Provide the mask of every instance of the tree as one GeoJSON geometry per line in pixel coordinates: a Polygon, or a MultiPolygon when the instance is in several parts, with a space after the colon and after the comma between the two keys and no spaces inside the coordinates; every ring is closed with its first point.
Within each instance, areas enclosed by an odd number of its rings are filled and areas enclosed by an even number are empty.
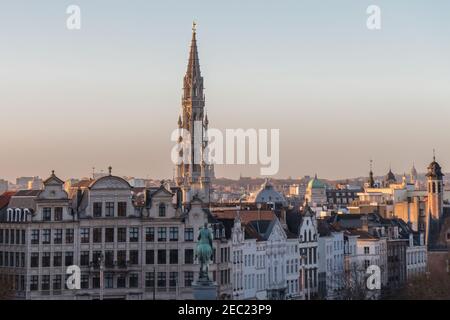
{"type": "Polygon", "coordinates": [[[435,272],[417,276],[409,280],[406,285],[397,292],[392,295],[391,299],[408,300],[450,300],[450,274],[439,274],[435,272]]]}
{"type": "Polygon", "coordinates": [[[10,275],[4,274],[0,274],[0,300],[6,300],[13,299],[14,295],[14,284],[13,277],[10,275]]]}

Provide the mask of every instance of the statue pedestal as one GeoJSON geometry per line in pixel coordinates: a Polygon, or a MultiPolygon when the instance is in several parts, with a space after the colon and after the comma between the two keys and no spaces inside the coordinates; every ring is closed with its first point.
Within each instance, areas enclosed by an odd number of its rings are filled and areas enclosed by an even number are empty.
{"type": "Polygon", "coordinates": [[[217,300],[218,296],[217,298],[218,293],[217,291],[218,285],[210,280],[197,280],[199,281],[195,281],[192,285],[193,289],[193,295],[195,300],[217,300]]]}

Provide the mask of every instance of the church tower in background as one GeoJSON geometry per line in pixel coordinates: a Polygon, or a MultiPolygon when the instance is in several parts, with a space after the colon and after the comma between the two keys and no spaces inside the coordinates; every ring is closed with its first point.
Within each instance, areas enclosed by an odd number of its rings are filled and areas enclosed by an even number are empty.
{"type": "Polygon", "coordinates": [[[436,161],[435,156],[433,156],[433,161],[428,167],[428,171],[426,175],[427,179],[428,200],[427,203],[427,210],[431,218],[435,220],[439,220],[442,216],[443,212],[443,196],[444,190],[443,179],[444,173],[443,175],[440,165],[436,161]]]}
{"type": "Polygon", "coordinates": [[[206,203],[210,203],[211,184],[211,180],[214,174],[214,169],[212,164],[205,163],[208,143],[207,131],[208,125],[208,119],[205,109],[205,102],[203,78],[201,75],[196,36],[196,25],[194,21],[192,31],[192,37],[187,70],[184,79],[183,85],[182,108],[178,121],[178,128],[180,133],[178,141],[178,148],[180,155],[181,163],[177,164],[176,173],[176,183],[183,191],[183,202],[187,204],[195,197],[197,197],[206,203]]]}

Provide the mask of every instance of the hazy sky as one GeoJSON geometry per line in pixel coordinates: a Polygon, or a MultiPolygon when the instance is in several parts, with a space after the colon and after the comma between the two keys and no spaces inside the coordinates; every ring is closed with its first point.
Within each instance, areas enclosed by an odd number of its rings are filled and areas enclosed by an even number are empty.
{"type": "MultiPolygon", "coordinates": [[[[180,109],[182,81],[187,62],[192,20],[198,21],[198,43],[210,126],[217,128],[279,128],[281,144],[279,177],[317,174],[321,177],[336,178],[367,175],[369,159],[373,157],[375,174],[385,174],[391,162],[393,171],[399,173],[409,170],[414,160],[419,171],[424,171],[432,156],[432,149],[436,147],[438,160],[445,169],[450,170],[450,4],[449,0],[419,1],[410,0],[272,1],[170,1],[42,0],[38,1],[2,0],[0,15],[0,76],[1,140],[0,177],[12,180],[17,176],[38,175],[46,177],[53,168],[61,178],[88,176],[94,166],[100,170],[112,165],[114,174],[158,178],[172,176],[170,132],[175,128],[180,109]],[[366,28],[366,8],[372,4],[380,5],[382,12],[382,31],[371,31],[366,28]],[[72,4],[80,5],[82,18],[81,31],[66,30],[66,7],[72,4]]],[[[227,166],[216,168],[216,176],[257,175],[260,166],[227,166]]]]}

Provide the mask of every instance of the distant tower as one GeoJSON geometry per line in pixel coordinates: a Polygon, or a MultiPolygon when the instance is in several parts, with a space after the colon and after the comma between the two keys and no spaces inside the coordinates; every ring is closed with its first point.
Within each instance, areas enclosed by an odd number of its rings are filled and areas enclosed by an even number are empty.
{"type": "Polygon", "coordinates": [[[413,165],[411,169],[410,176],[410,183],[412,184],[416,184],[418,180],[418,175],[417,171],[415,167],[415,166],[414,162],[413,165]]]}
{"type": "Polygon", "coordinates": [[[192,37],[188,65],[184,80],[182,102],[182,113],[178,119],[178,127],[180,134],[178,141],[179,144],[180,156],[184,161],[177,165],[176,176],[176,184],[183,189],[183,203],[189,203],[195,195],[205,202],[210,202],[210,190],[211,178],[213,174],[213,165],[205,163],[204,156],[208,144],[206,133],[208,126],[208,118],[205,112],[205,101],[203,81],[201,74],[197,48],[196,35],[196,24],[194,21],[192,31],[192,37]],[[191,141],[184,141],[187,132],[191,141]]]}
{"type": "Polygon", "coordinates": [[[443,194],[444,190],[443,179],[444,174],[442,172],[440,165],[436,162],[435,155],[433,155],[433,161],[428,167],[428,171],[426,175],[427,179],[428,198],[427,207],[427,211],[432,219],[437,220],[442,217],[443,211],[443,194]]]}
{"type": "Polygon", "coordinates": [[[389,167],[389,171],[386,175],[385,177],[384,184],[385,187],[389,187],[391,184],[395,184],[396,182],[395,174],[392,172],[391,167],[389,167]]]}
{"type": "Polygon", "coordinates": [[[370,160],[370,169],[369,176],[368,187],[371,188],[375,188],[375,183],[373,173],[373,162],[374,161],[370,160]]]}

